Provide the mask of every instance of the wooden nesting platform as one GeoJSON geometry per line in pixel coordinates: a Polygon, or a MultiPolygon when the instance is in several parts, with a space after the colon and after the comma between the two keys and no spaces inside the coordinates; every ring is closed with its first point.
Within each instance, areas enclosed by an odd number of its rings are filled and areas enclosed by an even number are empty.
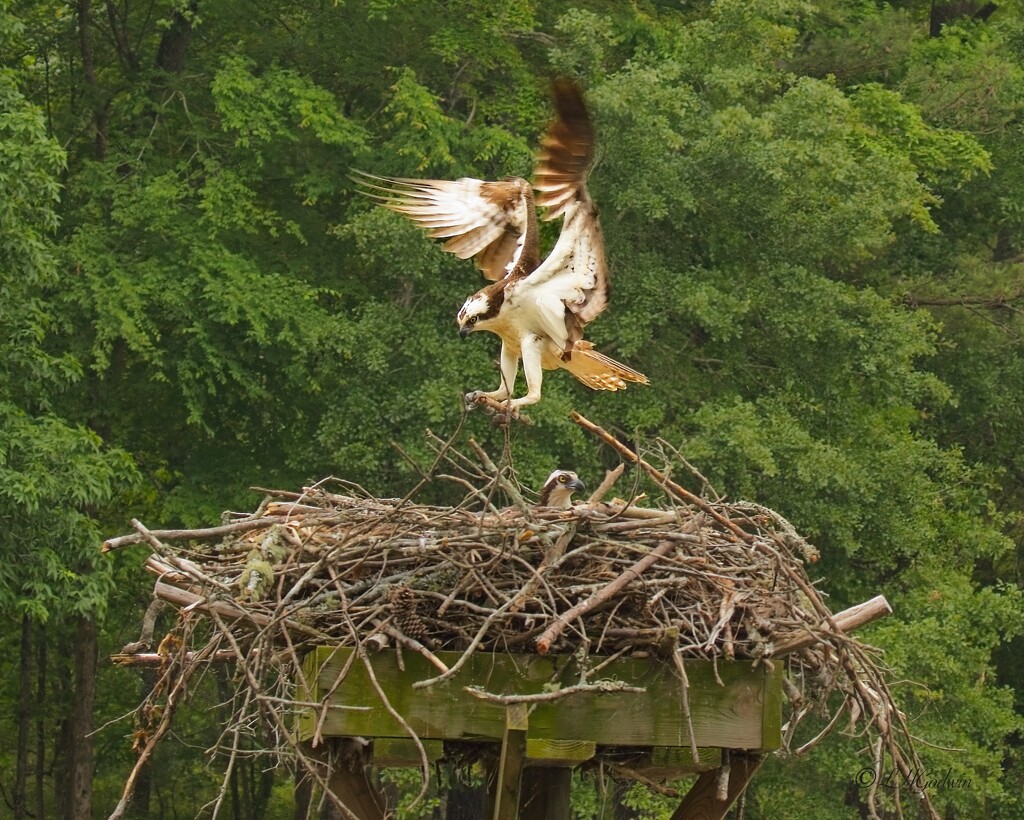
{"type": "MultiPolygon", "coordinates": [[[[378,766],[417,766],[449,756],[465,758],[453,744],[484,750],[481,757],[488,769],[488,819],[542,818],[568,820],[570,770],[598,757],[642,778],[657,782],[703,772],[673,818],[722,817],[733,801],[717,799],[724,757],[734,767],[728,794],[738,795],[763,754],[781,747],[783,664],[686,660],[687,705],[681,704],[679,672],[669,661],[652,657],[614,659],[600,669],[601,679],[574,694],[565,694],[585,676],[575,656],[474,653],[455,675],[426,688],[416,685],[435,676],[438,670],[419,654],[378,653],[360,664],[352,647],[319,647],[307,654],[303,677],[309,684],[301,696],[311,702],[343,707],[325,712],[311,708],[299,715],[297,735],[302,741],[342,737],[373,738],[362,762],[378,766]],[[402,722],[382,707],[381,691],[402,722]],[[544,699],[557,691],[562,697],[544,699]]],[[[382,798],[374,792],[361,767],[341,767],[332,772],[332,788],[361,820],[384,817],[382,798]]],[[[438,652],[436,658],[450,668],[460,661],[461,652],[438,652]]]]}
{"type": "MultiPolygon", "coordinates": [[[[455,676],[421,689],[414,685],[437,674],[421,655],[405,654],[400,667],[396,654],[387,651],[369,658],[376,678],[391,704],[421,739],[460,741],[500,740],[505,730],[505,706],[518,701],[530,707],[529,758],[558,758],[557,741],[573,744],[566,760],[584,761],[579,744],[622,747],[691,747],[691,737],[695,746],[771,750],[780,747],[782,663],[686,661],[689,716],[680,706],[680,680],[672,663],[654,658],[620,658],[607,664],[589,688],[557,699],[543,700],[544,693],[563,692],[580,680],[582,670],[572,656],[474,653],[455,676]]],[[[308,654],[303,670],[312,684],[305,699],[365,708],[330,710],[319,728],[321,735],[408,738],[408,732],[385,710],[363,664],[353,663],[354,649],[319,647],[308,654]]],[[[318,715],[311,710],[300,717],[298,733],[301,740],[311,740],[317,729],[318,715]]],[[[454,667],[462,653],[439,652],[438,658],[454,667]]]]}
{"type": "MultiPolygon", "coordinates": [[[[487,820],[569,819],[569,777],[574,766],[589,766],[660,789],[666,779],[698,773],[672,820],[723,817],[768,751],[787,751],[802,720],[826,713],[828,724],[799,749],[802,754],[828,735],[846,712],[901,773],[919,766],[911,734],[873,650],[850,637],[849,631],[892,611],[882,596],[835,614],[807,571],[818,554],[781,515],[753,502],[708,500],[671,479],[672,450],[659,469],[580,416],[576,421],[645,473],[665,497],[604,500],[623,471],[620,464],[588,498],[563,510],[541,506],[471,440],[475,459],[436,439],[436,459],[418,488],[402,499],[379,499],[344,481],[321,482],[300,492],[270,491],[253,514],[227,514],[220,525],[198,530],[151,530],[134,520],[135,532],[105,541],[106,551],[144,542],[153,550],[144,564],[157,578],[141,637],[113,658],[118,663],[155,667],[157,684],[136,713],[137,763],[114,818],[126,812],[136,778],[202,670],[214,662],[234,665],[233,714],[216,749],[229,778],[240,747],[258,745],[296,773],[298,804],[308,806],[318,793],[342,818],[383,819],[383,801],[366,776],[367,766],[419,766],[425,795],[434,761],[481,762],[488,774],[487,820]],[[413,500],[430,482],[444,480],[469,492],[454,507],[425,504],[413,500]],[[175,606],[178,620],[159,642],[153,635],[158,608],[175,606]]],[[[937,817],[924,794],[924,812],[937,817]]]]}

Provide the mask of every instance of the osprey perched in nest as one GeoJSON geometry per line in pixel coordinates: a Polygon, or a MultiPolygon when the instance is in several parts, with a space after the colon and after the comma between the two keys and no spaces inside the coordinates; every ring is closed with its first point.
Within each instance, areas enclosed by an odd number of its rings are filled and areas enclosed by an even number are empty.
{"type": "Polygon", "coordinates": [[[575,472],[564,470],[555,470],[547,479],[541,490],[537,506],[567,509],[571,506],[571,497],[573,492],[586,490],[584,482],[580,480],[575,472]]]}
{"type": "Polygon", "coordinates": [[[459,332],[464,339],[471,331],[487,330],[501,337],[501,383],[495,391],[473,391],[465,397],[471,403],[482,397],[507,403],[510,413],[540,400],[543,369],[566,369],[591,389],[620,391],[630,382],[648,384],[648,377],[598,352],[582,338],[584,327],[608,307],[609,282],[597,210],[584,185],[594,154],[593,128],[579,88],[568,80],[555,81],[553,91],[558,117],[548,130],[536,159],[533,185],[515,176],[491,182],[466,177],[451,181],[379,177],[363,174],[359,181],[369,196],[427,229],[431,237],[446,239],[442,248],[464,259],[472,257],[485,278],[493,282],[467,299],[458,314],[459,332]],[[562,233],[547,259],[540,261],[536,205],[546,209],[545,220],[563,217],[562,233]],[[528,388],[525,396],[511,399],[521,358],[528,388]]]}

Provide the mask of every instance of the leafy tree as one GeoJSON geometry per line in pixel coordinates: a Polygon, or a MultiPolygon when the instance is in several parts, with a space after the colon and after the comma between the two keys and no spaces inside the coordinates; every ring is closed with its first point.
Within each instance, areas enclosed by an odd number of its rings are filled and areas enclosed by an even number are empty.
{"type": "MultiPolygon", "coordinates": [[[[17,740],[1,752],[15,772],[9,801],[16,817],[29,813],[30,734],[38,735],[46,717],[36,710],[34,733],[32,713],[44,698],[46,683],[45,655],[38,644],[61,634],[75,639],[73,698],[61,705],[68,737],[58,748],[58,764],[67,777],[60,803],[61,816],[79,816],[89,811],[92,768],[90,740],[95,677],[95,619],[104,613],[111,577],[96,550],[99,528],[90,512],[108,503],[133,475],[128,454],[104,449],[95,433],[56,412],[61,399],[82,375],[80,365],[71,355],[50,352],[47,343],[58,321],[48,297],[59,281],[51,235],[57,226],[58,180],[65,155],[47,133],[42,112],[21,93],[14,69],[0,68],[0,294],[0,517],[5,523],[0,536],[0,614],[22,622],[18,651],[11,653],[21,671],[5,685],[5,698],[18,704],[14,720],[2,734],[17,740]]],[[[0,49],[19,37],[21,29],[7,2],[0,3],[0,49]]],[[[37,787],[31,810],[41,815],[46,809],[39,785],[45,747],[34,743],[37,787]]]]}
{"type": "MultiPolygon", "coordinates": [[[[475,413],[462,420],[458,392],[496,383],[494,339],[457,340],[452,315],[476,282],[472,266],[444,254],[402,219],[355,195],[351,169],[401,176],[526,175],[548,114],[547,77],[566,72],[584,81],[599,131],[599,158],[590,183],[601,210],[615,289],[611,309],[588,330],[597,345],[651,375],[652,386],[602,395],[551,373],[532,425],[506,434],[519,479],[533,487],[559,464],[595,478],[611,460],[565,418],[573,407],[640,442],[659,436],[680,449],[722,493],[775,506],[823,549],[819,569],[838,608],[884,591],[898,614],[864,634],[888,652],[917,732],[942,748],[925,748],[926,763],[969,776],[978,788],[937,795],[954,815],[1019,816],[1021,703],[1005,685],[1022,677],[1012,642],[1020,621],[1022,411],[1020,134],[1024,24],[1014,3],[980,15],[963,4],[761,1],[687,4],[586,2],[304,2],[20,3],[0,2],[0,277],[0,505],[18,526],[3,532],[0,606],[29,623],[21,669],[50,641],[57,647],[67,618],[117,609],[119,621],[138,621],[139,597],[110,585],[137,557],[96,563],[97,512],[121,524],[134,515],[165,524],[211,522],[227,507],[253,507],[250,484],[292,486],[334,472],[383,495],[405,492],[417,474],[406,458],[429,460],[422,429],[465,430],[500,452],[506,438],[475,413]],[[117,496],[132,462],[142,477],[130,495],[117,496]]],[[[747,814],[832,817],[859,812],[857,742],[833,742],[756,778],[747,814]]],[[[104,716],[130,709],[134,687],[108,684],[128,694],[101,698],[104,716]]],[[[104,649],[134,637],[102,621],[104,649]]],[[[32,690],[5,674],[5,702],[32,690]]],[[[167,766],[193,765],[170,753],[167,766]]]]}

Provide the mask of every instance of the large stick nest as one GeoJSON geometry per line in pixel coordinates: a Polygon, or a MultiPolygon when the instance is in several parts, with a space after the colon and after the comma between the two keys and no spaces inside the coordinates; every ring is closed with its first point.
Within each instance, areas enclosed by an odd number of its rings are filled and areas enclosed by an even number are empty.
{"type": "MultiPolygon", "coordinates": [[[[605,432],[578,416],[575,420],[642,469],[665,494],[657,507],[633,495],[618,469],[589,497],[564,510],[536,506],[535,496],[517,485],[505,460],[498,466],[470,440],[470,456],[431,436],[436,458],[415,490],[403,499],[379,499],[344,481],[328,480],[298,492],[269,492],[254,514],[228,516],[221,526],[189,531],[151,531],[136,521],[134,533],[107,542],[107,549],[145,541],[154,549],[145,566],[158,577],[155,597],[180,608],[179,623],[152,654],[151,618],[140,641],[114,660],[157,665],[162,671],[158,685],[137,714],[140,763],[164,735],[194,673],[215,660],[235,663],[239,688],[221,744],[229,759],[241,748],[240,737],[258,735],[263,749],[324,779],[293,737],[289,708],[298,709],[296,684],[304,652],[315,645],[342,645],[375,652],[395,647],[424,654],[439,670],[438,680],[454,673],[434,657],[435,651],[572,652],[582,656],[654,655],[676,663],[691,658],[787,663],[789,711],[783,743],[790,750],[798,725],[811,711],[831,710],[826,729],[798,750],[804,752],[847,717],[848,731],[866,735],[879,767],[887,759],[906,773],[920,767],[904,719],[893,700],[875,652],[841,631],[806,569],[818,555],[779,514],[753,503],[725,501],[688,491],[670,475],[693,469],[677,454],[661,446],[658,467],[628,450],[605,432]],[[464,489],[465,498],[454,506],[431,506],[415,500],[432,481],[464,489]]],[[[134,773],[118,811],[123,811],[134,784],[134,773]]]]}

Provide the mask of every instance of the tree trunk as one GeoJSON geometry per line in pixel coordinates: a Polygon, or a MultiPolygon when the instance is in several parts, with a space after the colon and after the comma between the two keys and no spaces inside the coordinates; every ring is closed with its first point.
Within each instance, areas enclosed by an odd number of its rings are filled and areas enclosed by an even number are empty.
{"type": "Polygon", "coordinates": [[[35,792],[36,816],[40,820],[46,816],[45,795],[47,728],[46,720],[48,660],[47,635],[44,627],[40,626],[37,631],[37,640],[38,650],[35,712],[36,726],[35,792]]]}
{"type": "Polygon", "coordinates": [[[97,664],[97,641],[95,625],[91,619],[82,617],[78,620],[73,651],[74,675],[74,687],[72,709],[68,719],[65,735],[66,775],[61,803],[61,820],[81,820],[92,816],[91,790],[93,770],[93,742],[91,736],[93,725],[97,664]]]}
{"type": "MultiPolygon", "coordinates": [[[[131,810],[137,817],[144,818],[150,816],[150,806],[153,789],[153,773],[151,761],[147,761],[142,768],[136,781],[134,792],[132,796],[131,810]]],[[[144,702],[156,684],[158,674],[156,670],[143,667],[140,672],[141,685],[140,702],[144,702]]]]}
{"type": "Polygon", "coordinates": [[[258,787],[256,792],[254,804],[254,818],[258,818],[262,819],[267,817],[270,800],[275,782],[276,774],[274,768],[264,767],[258,769],[259,774],[257,783],[258,787]]]}
{"type": "Polygon", "coordinates": [[[306,771],[297,769],[294,775],[294,784],[295,808],[293,820],[310,820],[311,814],[313,791],[313,779],[306,771]]]}
{"type": "Polygon", "coordinates": [[[191,17],[197,12],[198,4],[197,0],[192,0],[188,5],[187,14],[178,9],[173,12],[170,23],[163,35],[160,42],[156,59],[157,67],[171,74],[178,74],[183,70],[189,44],[193,30],[191,17]]]}
{"type": "Polygon", "coordinates": [[[929,32],[931,37],[937,37],[941,35],[943,27],[949,23],[965,17],[981,21],[987,20],[998,8],[998,4],[994,2],[988,2],[979,5],[975,0],[933,0],[930,11],[929,32]]]}
{"type": "Polygon", "coordinates": [[[95,69],[92,30],[92,0],[78,0],[78,19],[79,43],[88,104],[93,113],[95,132],[95,159],[100,160],[104,159],[107,151],[107,118],[106,105],[102,99],[96,76],[95,69]]]}
{"type": "Polygon", "coordinates": [[[25,817],[27,805],[27,788],[29,765],[29,739],[31,719],[32,655],[31,622],[27,614],[22,617],[21,632],[19,690],[17,712],[17,733],[15,779],[12,798],[14,817],[25,817]]]}

